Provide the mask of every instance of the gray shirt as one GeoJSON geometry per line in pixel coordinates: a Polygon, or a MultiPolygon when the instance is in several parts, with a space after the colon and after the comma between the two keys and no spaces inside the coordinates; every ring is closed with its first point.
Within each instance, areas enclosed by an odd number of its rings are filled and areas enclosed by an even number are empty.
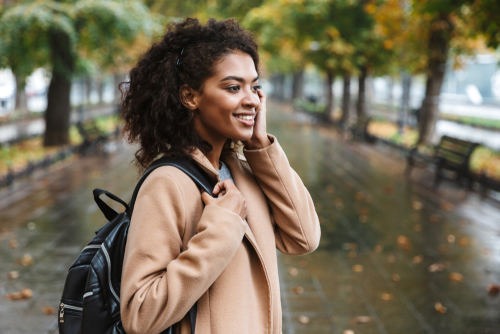
{"type": "Polygon", "coordinates": [[[226,179],[230,179],[233,183],[234,185],[234,181],[232,178],[230,171],[226,165],[221,161],[220,162],[221,169],[217,170],[219,174],[221,181],[226,179]]]}

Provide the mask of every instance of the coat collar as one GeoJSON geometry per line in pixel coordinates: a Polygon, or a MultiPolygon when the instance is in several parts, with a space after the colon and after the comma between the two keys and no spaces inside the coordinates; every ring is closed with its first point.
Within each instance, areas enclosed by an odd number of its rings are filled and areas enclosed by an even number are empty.
{"type": "MultiPolygon", "coordinates": [[[[235,184],[238,189],[245,198],[249,198],[249,190],[244,182],[248,182],[247,177],[244,172],[239,160],[246,160],[242,155],[230,149],[223,149],[221,155],[220,160],[227,166],[230,171],[235,184]]],[[[215,169],[206,156],[197,148],[190,154],[190,155],[199,166],[206,171],[208,175],[215,178],[220,181],[219,173],[215,169]]],[[[247,219],[247,226],[245,234],[250,241],[261,258],[262,255],[251,228],[252,224],[257,223],[252,221],[251,214],[248,214],[247,219]]],[[[248,209],[247,211],[253,209],[252,203],[247,203],[248,209]]]]}

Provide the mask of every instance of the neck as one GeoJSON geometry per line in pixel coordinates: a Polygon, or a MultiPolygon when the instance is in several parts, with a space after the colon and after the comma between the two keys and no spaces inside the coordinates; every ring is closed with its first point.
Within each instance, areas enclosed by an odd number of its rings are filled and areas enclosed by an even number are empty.
{"type": "Polygon", "coordinates": [[[212,151],[211,151],[206,155],[208,159],[214,168],[214,169],[219,170],[221,167],[219,162],[222,151],[225,141],[221,143],[219,141],[218,143],[214,145],[214,143],[210,142],[211,143],[213,147],[212,151]]]}
{"type": "Polygon", "coordinates": [[[208,152],[206,156],[214,168],[214,169],[219,170],[220,166],[219,162],[223,147],[228,138],[225,138],[216,134],[212,133],[202,126],[196,117],[194,120],[194,129],[197,134],[203,139],[210,143],[213,147],[212,151],[208,152]]]}

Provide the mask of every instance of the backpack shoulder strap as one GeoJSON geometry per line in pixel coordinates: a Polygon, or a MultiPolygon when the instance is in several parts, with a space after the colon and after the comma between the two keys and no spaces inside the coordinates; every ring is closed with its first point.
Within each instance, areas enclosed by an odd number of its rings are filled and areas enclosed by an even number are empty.
{"type": "Polygon", "coordinates": [[[204,190],[212,196],[213,196],[212,192],[215,182],[209,178],[206,172],[191,159],[185,158],[162,157],[162,158],[156,160],[148,167],[139,180],[135,188],[131,199],[128,205],[127,212],[131,218],[137,196],[140,188],[147,177],[157,168],[164,166],[173,166],[179,169],[189,176],[196,184],[200,188],[204,190]]]}

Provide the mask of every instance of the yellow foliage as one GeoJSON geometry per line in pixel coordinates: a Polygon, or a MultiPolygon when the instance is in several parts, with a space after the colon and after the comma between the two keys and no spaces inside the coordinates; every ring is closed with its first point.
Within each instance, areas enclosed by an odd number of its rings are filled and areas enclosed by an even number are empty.
{"type": "Polygon", "coordinates": [[[394,42],[391,40],[385,40],[383,43],[383,45],[384,49],[389,50],[393,49],[394,45],[394,42]]]}

